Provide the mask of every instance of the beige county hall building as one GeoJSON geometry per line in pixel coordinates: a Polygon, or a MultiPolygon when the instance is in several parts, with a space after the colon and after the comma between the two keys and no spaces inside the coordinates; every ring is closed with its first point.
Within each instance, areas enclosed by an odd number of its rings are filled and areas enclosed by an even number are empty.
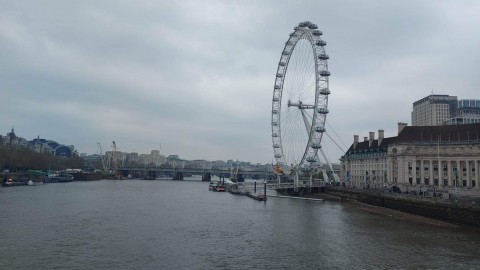
{"type": "Polygon", "coordinates": [[[394,137],[384,138],[384,131],[379,129],[377,139],[373,131],[361,142],[358,135],[354,135],[354,141],[346,153],[341,158],[341,179],[354,187],[376,188],[394,185],[406,191],[411,187],[434,187],[446,189],[454,188],[469,191],[480,192],[479,186],[480,138],[480,100],[466,99],[460,100],[455,96],[432,94],[413,103],[412,118],[412,127],[404,123],[398,123],[398,135],[394,137]]]}
{"type": "Polygon", "coordinates": [[[378,137],[374,138],[374,132],[370,132],[369,137],[365,137],[363,141],[359,141],[359,136],[354,134],[354,141],[341,160],[341,178],[351,186],[356,187],[380,187],[396,185],[403,190],[417,186],[426,186],[442,188],[461,188],[467,190],[479,190],[480,144],[480,124],[445,125],[439,126],[408,126],[404,123],[398,123],[398,136],[385,138],[383,129],[378,131],[378,137]]]}

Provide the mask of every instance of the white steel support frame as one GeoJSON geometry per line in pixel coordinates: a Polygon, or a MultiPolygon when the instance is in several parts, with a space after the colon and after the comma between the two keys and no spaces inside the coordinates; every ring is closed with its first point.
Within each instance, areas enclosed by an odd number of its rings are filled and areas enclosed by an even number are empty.
{"type": "MultiPolygon", "coordinates": [[[[304,109],[313,109],[313,106],[309,105],[305,105],[301,103],[294,103],[289,101],[287,106],[293,106],[298,107],[301,111],[302,116],[305,126],[307,133],[311,132],[310,131],[309,128],[310,123],[306,113],[304,109]]],[[[321,153],[324,159],[328,166],[331,171],[334,178],[334,182],[338,182],[340,180],[338,176],[335,172],[327,156],[320,145],[317,149],[320,150],[321,153]]],[[[317,160],[316,162],[319,162],[320,167],[321,165],[320,159],[318,156],[318,150],[316,154],[317,160]]],[[[310,174],[310,180],[311,182],[312,175],[314,174],[310,174]]],[[[324,178],[326,174],[324,172],[324,178]]],[[[323,172],[323,167],[322,170],[323,172]]]]}
{"type": "Polygon", "coordinates": [[[278,66],[274,87],[272,102],[272,119],[271,123],[272,131],[272,139],[274,154],[277,164],[281,166],[283,172],[293,176],[297,187],[298,184],[299,173],[311,172],[315,166],[318,166],[318,160],[317,153],[320,148],[322,137],[325,130],[325,122],[328,111],[328,96],[330,92],[328,85],[328,81],[330,74],[327,61],[329,58],[325,51],[326,42],[321,39],[322,32],[318,30],[316,25],[310,22],[302,22],[294,29],[286,43],[282,52],[278,66]],[[291,56],[296,46],[299,41],[306,41],[311,45],[312,55],[314,59],[315,87],[314,96],[312,100],[315,104],[304,104],[302,100],[290,100],[286,101],[287,97],[283,96],[283,89],[291,56]],[[284,148],[289,142],[282,137],[282,106],[294,107],[298,107],[301,112],[307,130],[308,138],[307,144],[302,156],[297,159],[288,156],[284,148]],[[312,122],[308,121],[305,112],[306,108],[312,111],[312,122]]]}
{"type": "Polygon", "coordinates": [[[340,180],[338,176],[335,172],[333,168],[333,167],[329,161],[329,160],[324,152],[322,148],[319,149],[327,164],[331,171],[334,178],[334,182],[339,182],[340,180]]]}

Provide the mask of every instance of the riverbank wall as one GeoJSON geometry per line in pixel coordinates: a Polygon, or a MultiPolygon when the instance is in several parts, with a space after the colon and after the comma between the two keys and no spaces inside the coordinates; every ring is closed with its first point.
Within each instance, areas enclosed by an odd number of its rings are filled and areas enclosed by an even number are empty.
{"type": "Polygon", "coordinates": [[[327,188],[326,193],[340,198],[344,201],[353,200],[368,204],[397,210],[409,213],[451,222],[456,223],[472,225],[480,227],[480,197],[456,196],[451,196],[447,199],[431,198],[427,198],[419,196],[411,196],[400,194],[386,192],[358,190],[353,190],[338,188],[327,188]]]}

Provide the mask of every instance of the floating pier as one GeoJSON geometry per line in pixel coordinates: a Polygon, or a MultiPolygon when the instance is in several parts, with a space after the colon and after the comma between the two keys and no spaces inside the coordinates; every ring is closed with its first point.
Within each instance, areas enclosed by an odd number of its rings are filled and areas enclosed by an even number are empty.
{"type": "Polygon", "coordinates": [[[268,195],[266,196],[271,197],[285,198],[294,199],[304,200],[319,201],[324,201],[323,199],[317,198],[300,197],[289,196],[279,195],[268,195]]]}

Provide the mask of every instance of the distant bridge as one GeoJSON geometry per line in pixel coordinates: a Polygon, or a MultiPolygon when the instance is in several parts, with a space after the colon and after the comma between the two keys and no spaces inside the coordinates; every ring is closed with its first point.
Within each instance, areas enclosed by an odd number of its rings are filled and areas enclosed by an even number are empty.
{"type": "MultiPolygon", "coordinates": [[[[229,178],[231,173],[230,169],[203,169],[181,168],[174,169],[156,168],[145,168],[137,167],[135,168],[119,168],[118,171],[125,177],[131,174],[138,176],[144,176],[148,175],[154,177],[162,175],[171,176],[174,180],[179,180],[183,179],[183,175],[200,175],[208,178],[212,176],[225,177],[229,178]]],[[[274,175],[273,171],[257,170],[245,170],[238,173],[244,177],[260,179],[268,179],[273,177],[274,175]]],[[[206,179],[204,180],[208,181],[211,179],[206,179]]]]}

